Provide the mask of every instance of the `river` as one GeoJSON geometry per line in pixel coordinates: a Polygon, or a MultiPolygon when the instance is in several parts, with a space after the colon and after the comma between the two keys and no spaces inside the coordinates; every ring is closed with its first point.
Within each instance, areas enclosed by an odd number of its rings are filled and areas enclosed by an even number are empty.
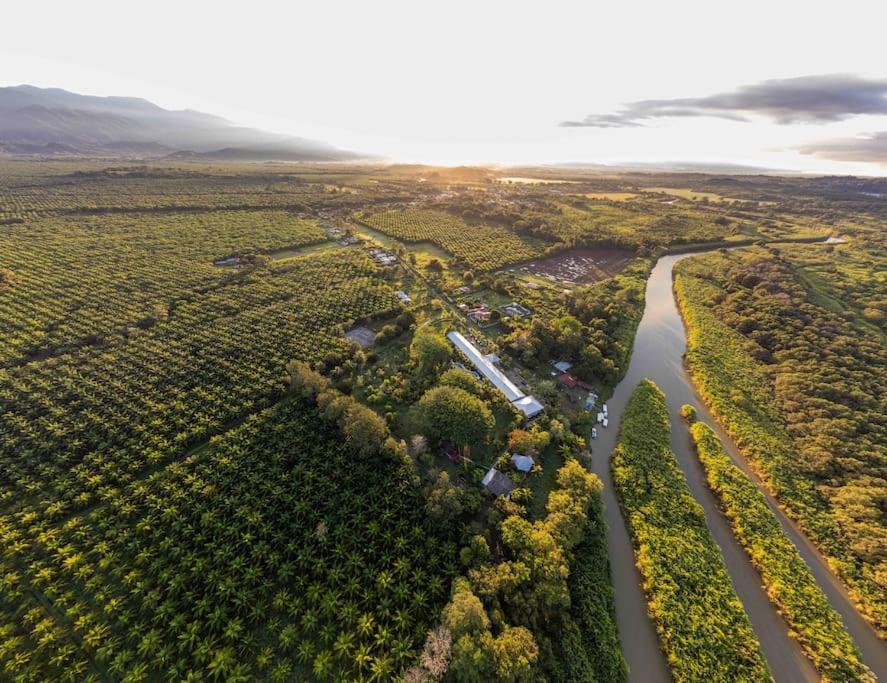
{"type": "MultiPolygon", "coordinates": [[[[795,640],[789,637],[786,623],[769,600],[762,586],[760,576],[735,538],[713,495],[707,486],[703,470],[696,456],[686,427],[679,414],[682,405],[690,404],[696,407],[699,419],[713,426],[738,465],[750,471],[735,445],[717,424],[694,390],[683,361],[686,344],[686,333],[673,296],[672,273],[676,262],[695,254],[665,255],[658,260],[647,283],[644,314],[637,331],[632,355],[626,375],[607,402],[611,426],[598,431],[598,437],[593,443],[592,470],[602,479],[606,519],[608,524],[608,548],[615,598],[617,620],[624,654],[630,668],[629,681],[647,683],[672,680],[655,628],[647,613],[640,575],[634,563],[634,553],[616,498],[609,466],[610,456],[617,442],[619,423],[630,394],[644,377],[653,380],[665,393],[672,426],[671,446],[686,477],[692,494],[703,507],[711,534],[720,547],[734,586],[761,644],[762,651],[777,682],[818,681],[819,676],[795,640]]],[[[862,652],[864,660],[880,679],[887,682],[887,648],[852,605],[842,585],[813,546],[768,496],[768,500],[830,601],[842,617],[849,632],[862,652]]]]}

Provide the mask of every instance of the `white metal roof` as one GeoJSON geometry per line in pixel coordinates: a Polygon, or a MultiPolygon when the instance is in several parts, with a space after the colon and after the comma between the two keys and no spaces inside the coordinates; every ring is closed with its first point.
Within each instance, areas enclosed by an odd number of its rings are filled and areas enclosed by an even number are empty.
{"type": "Polygon", "coordinates": [[[560,362],[553,363],[554,367],[558,370],[563,373],[568,372],[572,367],[572,363],[565,361],[558,361],[560,362]]]}
{"type": "Polygon", "coordinates": [[[512,402],[515,407],[526,415],[527,418],[531,418],[543,412],[544,412],[544,406],[536,399],[532,396],[523,396],[523,397],[512,402]]]}
{"type": "Polygon", "coordinates": [[[519,471],[526,472],[531,470],[535,463],[532,457],[516,453],[511,456],[511,460],[519,471]]]}
{"type": "Polygon", "coordinates": [[[506,396],[509,401],[514,402],[524,397],[524,393],[510,380],[497,367],[460,333],[454,330],[446,335],[459,351],[463,353],[481,374],[506,396]]]}

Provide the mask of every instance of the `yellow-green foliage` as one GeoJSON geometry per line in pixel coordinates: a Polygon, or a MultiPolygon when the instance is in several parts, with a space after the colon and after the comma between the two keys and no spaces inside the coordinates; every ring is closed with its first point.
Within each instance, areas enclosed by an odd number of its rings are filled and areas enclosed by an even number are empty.
{"type": "MultiPolygon", "coordinates": [[[[318,409],[309,389],[291,402],[257,413],[204,448],[152,473],[150,477],[105,492],[104,499],[80,515],[48,523],[26,514],[0,516],[0,681],[176,680],[285,681],[304,679],[300,671],[315,671],[316,680],[395,680],[418,654],[425,633],[446,598],[446,586],[457,570],[455,545],[424,513],[423,494],[412,482],[412,471],[390,446],[376,441],[369,457],[357,457],[337,419],[318,409]]],[[[339,395],[348,412],[360,404],[339,395]]]]}
{"type": "Polygon", "coordinates": [[[857,229],[856,233],[849,235],[848,243],[831,245],[801,245],[779,246],[780,254],[798,268],[798,274],[808,288],[811,301],[845,317],[849,317],[865,331],[879,332],[884,342],[887,331],[887,235],[883,234],[883,227],[879,225],[871,230],[857,229]]]}
{"type": "Polygon", "coordinates": [[[876,370],[887,365],[885,346],[863,329],[855,329],[834,312],[810,300],[817,294],[805,289],[789,262],[761,248],[687,259],[676,268],[675,291],[688,331],[688,361],[697,389],[784,506],[830,559],[848,586],[861,612],[882,632],[887,626],[887,563],[882,550],[887,544],[887,521],[882,510],[887,481],[887,419],[882,398],[887,392],[887,375],[876,370]]]}
{"type": "MultiPolygon", "coordinates": [[[[138,475],[142,468],[175,455],[208,436],[223,425],[282,392],[284,364],[294,358],[316,363],[332,357],[338,367],[352,352],[341,327],[374,314],[393,312],[399,308],[390,286],[378,277],[376,266],[360,251],[344,250],[292,260],[223,281],[209,291],[189,294],[146,329],[125,331],[101,343],[0,370],[0,469],[4,474],[0,488],[0,503],[51,491],[64,498],[59,511],[90,503],[108,487],[118,486],[138,475]]],[[[36,302],[7,300],[7,292],[0,292],[0,299],[23,311],[36,302]]],[[[120,287],[138,287],[137,282],[121,273],[120,287]]]]}
{"type": "Polygon", "coordinates": [[[856,681],[873,680],[871,674],[861,662],[856,647],[844,628],[839,615],[833,610],[796,548],[786,535],[778,519],[757,487],[732,461],[712,429],[704,423],[696,422],[689,427],[709,484],[730,521],[736,536],[761,574],[769,596],[787,620],[805,652],[820,672],[830,681],[856,681]]]}
{"type": "Polygon", "coordinates": [[[532,522],[514,514],[507,516],[498,529],[505,557],[487,561],[470,569],[468,580],[457,580],[451,602],[444,611],[444,624],[451,630],[454,643],[451,679],[458,681],[498,680],[581,680],[604,683],[616,683],[625,677],[625,667],[619,648],[609,583],[600,503],[601,481],[575,460],[569,459],[557,473],[557,487],[548,497],[546,518],[532,522]],[[594,565],[590,572],[581,572],[573,581],[572,551],[578,547],[583,552],[581,560],[594,565]],[[520,647],[513,652],[496,647],[496,643],[508,644],[507,634],[520,634],[520,647]],[[579,630],[593,623],[595,632],[586,634],[579,630]],[[509,673],[516,663],[521,675],[509,673]]]}
{"type": "Polygon", "coordinates": [[[485,225],[470,225],[458,217],[439,211],[408,209],[404,210],[393,210],[367,216],[363,220],[370,226],[396,238],[410,242],[430,241],[436,244],[461,260],[480,270],[492,270],[507,264],[531,259],[542,254],[544,245],[540,242],[519,236],[500,227],[485,225]]]}
{"type": "Polygon", "coordinates": [[[50,217],[4,228],[0,233],[0,265],[15,274],[15,285],[0,293],[0,363],[10,362],[23,353],[49,346],[75,344],[88,337],[101,336],[156,316],[159,310],[166,310],[173,300],[194,296],[194,290],[216,287],[232,275],[233,270],[214,267],[212,261],[234,254],[253,254],[285,247],[297,247],[326,239],[315,221],[298,219],[282,211],[222,211],[214,212],[161,213],[50,217]]]}
{"type": "Polygon", "coordinates": [[[693,243],[719,240],[731,235],[729,221],[716,222],[720,215],[716,210],[705,210],[701,208],[664,206],[655,202],[606,203],[592,202],[580,207],[561,205],[563,220],[551,223],[561,239],[568,242],[602,243],[630,247],[693,243]]]}
{"type": "Polygon", "coordinates": [[[635,548],[637,562],[648,598],[648,606],[676,682],[697,681],[722,682],[771,680],[770,674],[759,649],[759,644],[732,584],[719,549],[710,535],[702,508],[692,496],[674,455],[670,450],[670,426],[664,395],[654,383],[645,379],[633,392],[623,417],[619,444],[614,452],[612,464],[614,482],[635,548]]]}
{"type": "Polygon", "coordinates": [[[722,202],[731,203],[739,200],[726,197],[715,193],[702,191],[697,191],[687,188],[652,187],[644,189],[649,192],[660,193],[684,199],[695,201],[701,201],[722,202]]]}

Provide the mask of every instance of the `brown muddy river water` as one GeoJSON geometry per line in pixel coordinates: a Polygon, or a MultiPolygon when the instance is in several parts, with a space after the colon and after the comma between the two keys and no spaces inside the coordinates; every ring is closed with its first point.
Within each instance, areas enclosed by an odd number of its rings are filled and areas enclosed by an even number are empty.
{"type": "MultiPolygon", "coordinates": [[[[690,404],[697,408],[699,418],[715,428],[734,460],[748,472],[748,467],[727,435],[717,426],[708,410],[695,393],[683,363],[686,341],[685,330],[673,296],[672,273],[676,262],[695,254],[662,256],[654,267],[647,285],[645,311],[637,332],[631,361],[625,377],[607,402],[610,418],[610,428],[598,430],[598,437],[593,443],[592,469],[604,483],[603,495],[608,526],[608,549],[613,581],[618,625],[624,653],[630,668],[629,680],[640,683],[671,680],[666,660],[660,649],[657,633],[648,616],[640,576],[635,566],[633,549],[616,499],[610,472],[610,455],[617,442],[619,423],[630,394],[642,379],[650,378],[665,392],[672,425],[671,446],[686,477],[692,493],[704,509],[708,526],[724,557],[727,569],[761,644],[763,653],[777,682],[818,681],[819,676],[796,642],[788,636],[788,626],[771,603],[761,585],[761,578],[736,540],[713,495],[707,487],[703,470],[696,456],[686,427],[679,414],[682,404],[690,404]]],[[[880,679],[887,681],[887,647],[856,611],[843,588],[822,557],[791,521],[768,498],[789,536],[796,545],[832,604],[842,617],[848,630],[862,652],[864,660],[880,679]]]]}

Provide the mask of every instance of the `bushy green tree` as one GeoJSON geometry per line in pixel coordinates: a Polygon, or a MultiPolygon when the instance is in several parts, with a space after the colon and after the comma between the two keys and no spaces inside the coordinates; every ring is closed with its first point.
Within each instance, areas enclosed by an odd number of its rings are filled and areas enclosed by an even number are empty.
{"type": "Polygon", "coordinates": [[[416,369],[417,373],[424,376],[437,375],[451,359],[452,351],[450,343],[442,334],[425,326],[416,332],[410,346],[410,358],[416,369]]]}
{"type": "Polygon", "coordinates": [[[435,437],[452,441],[469,451],[471,445],[485,442],[495,423],[492,413],[485,403],[475,396],[460,388],[448,386],[438,386],[425,393],[418,404],[427,425],[429,434],[435,437]]]}

